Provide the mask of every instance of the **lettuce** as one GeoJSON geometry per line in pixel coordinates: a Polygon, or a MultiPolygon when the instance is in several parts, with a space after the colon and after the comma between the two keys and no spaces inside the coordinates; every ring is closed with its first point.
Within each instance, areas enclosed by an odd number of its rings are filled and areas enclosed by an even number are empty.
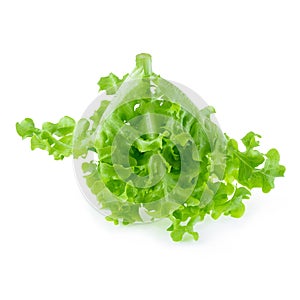
{"type": "Polygon", "coordinates": [[[250,131],[241,140],[246,150],[240,151],[237,141],[225,135],[210,117],[216,112],[213,107],[208,106],[200,110],[179,88],[152,72],[151,56],[147,54],[138,54],[136,61],[136,69],[120,78],[113,74],[101,78],[98,83],[100,90],[112,96],[112,100],[103,100],[96,111],[88,118],[81,119],[76,123],[71,117],[64,117],[56,123],[45,122],[40,129],[36,128],[34,122],[28,118],[16,124],[17,133],[23,138],[31,138],[31,150],[38,148],[45,150],[57,160],[70,156],[83,160],[82,167],[86,184],[96,197],[102,210],[110,211],[106,219],[115,223],[128,224],[164,218],[168,218],[172,224],[168,228],[174,241],[181,241],[185,234],[190,234],[196,241],[199,235],[194,229],[195,224],[203,220],[207,214],[216,219],[223,215],[239,218],[244,214],[245,208],[243,201],[250,198],[250,189],[259,188],[266,193],[273,189],[275,178],[284,176],[285,167],[279,164],[280,158],[277,149],[271,149],[265,154],[258,150],[260,135],[250,131]],[[89,160],[87,155],[93,151],[97,159],[89,160]]]}

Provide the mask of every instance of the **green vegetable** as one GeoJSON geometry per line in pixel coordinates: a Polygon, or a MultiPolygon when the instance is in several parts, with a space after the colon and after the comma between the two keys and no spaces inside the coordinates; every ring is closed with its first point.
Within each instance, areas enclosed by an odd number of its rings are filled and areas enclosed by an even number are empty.
{"type": "Polygon", "coordinates": [[[23,138],[31,138],[31,150],[38,148],[45,150],[57,160],[71,155],[75,158],[84,158],[82,169],[85,175],[86,184],[96,196],[101,208],[110,212],[106,219],[115,223],[127,224],[163,218],[168,218],[172,224],[167,230],[171,232],[171,236],[174,241],[181,241],[185,234],[189,234],[197,241],[198,235],[193,226],[210,214],[214,220],[225,214],[239,219],[244,213],[245,207],[243,201],[250,198],[252,188],[260,188],[266,193],[274,188],[274,178],[284,176],[285,167],[279,164],[280,157],[277,149],[271,149],[265,155],[258,150],[260,135],[250,132],[241,139],[246,150],[240,151],[237,141],[226,136],[210,118],[216,111],[209,105],[200,111],[195,105],[179,88],[152,72],[151,56],[147,54],[138,54],[136,61],[136,67],[131,74],[127,74],[120,79],[112,73],[98,81],[100,91],[105,91],[107,95],[113,95],[112,100],[105,100],[100,103],[99,107],[89,119],[82,119],[77,122],[68,117],[64,117],[56,124],[48,122],[43,124],[41,129],[36,128],[33,121],[27,118],[16,126],[18,134],[23,138]],[[90,161],[86,158],[91,151],[98,155],[96,160],[90,161]]]}

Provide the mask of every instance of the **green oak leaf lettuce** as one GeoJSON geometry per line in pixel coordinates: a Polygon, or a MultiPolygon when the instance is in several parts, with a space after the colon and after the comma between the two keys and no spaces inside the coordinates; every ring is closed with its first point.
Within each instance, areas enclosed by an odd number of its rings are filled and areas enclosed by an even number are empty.
{"type": "Polygon", "coordinates": [[[262,136],[253,132],[248,133],[241,139],[243,151],[237,141],[224,134],[210,118],[216,111],[211,105],[199,110],[185,94],[171,83],[152,72],[151,57],[145,53],[137,56],[136,69],[120,78],[111,73],[106,77],[102,77],[98,83],[100,90],[113,96],[112,100],[102,100],[98,109],[88,118],[82,118],[76,123],[71,117],[64,117],[56,123],[45,122],[40,129],[36,127],[32,119],[27,118],[16,124],[17,133],[24,139],[29,137],[32,150],[39,148],[45,150],[57,160],[70,156],[83,159],[82,168],[86,184],[97,199],[101,208],[109,212],[106,219],[116,224],[121,223],[125,225],[150,220],[165,218],[170,220],[169,230],[173,241],[181,241],[187,234],[197,241],[199,236],[194,227],[208,215],[217,220],[222,215],[240,218],[245,212],[244,200],[250,199],[252,188],[258,188],[267,193],[274,189],[274,178],[284,176],[285,168],[280,162],[279,152],[274,148],[265,153],[259,151],[259,140],[262,136]],[[94,160],[87,160],[89,152],[94,152],[94,160]]]}

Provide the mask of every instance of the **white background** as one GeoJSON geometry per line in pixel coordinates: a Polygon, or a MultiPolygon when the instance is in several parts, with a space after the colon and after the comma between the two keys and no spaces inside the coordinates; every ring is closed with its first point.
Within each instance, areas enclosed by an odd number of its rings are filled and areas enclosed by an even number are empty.
{"type": "Polygon", "coordinates": [[[300,4],[297,0],[207,1],[12,1],[0,1],[0,125],[1,178],[0,211],[0,298],[4,300],[19,299],[211,299],[299,299],[299,224],[299,145],[298,104],[300,100],[300,4]],[[132,70],[136,53],[147,52],[152,53],[154,70],[165,78],[183,83],[196,91],[210,104],[216,107],[218,119],[224,131],[236,138],[241,138],[249,129],[262,134],[262,149],[277,147],[287,168],[286,177],[276,180],[276,189],[269,194],[254,192],[243,219],[222,218],[216,222],[208,219],[198,227],[200,235],[199,242],[172,243],[161,223],[124,227],[113,226],[89,206],[78,189],[72,167],[72,160],[55,161],[40,150],[30,151],[28,141],[22,142],[15,132],[15,122],[31,116],[39,126],[44,121],[56,121],[66,114],[78,119],[86,107],[97,95],[97,80],[111,72],[121,75],[132,70]]]}

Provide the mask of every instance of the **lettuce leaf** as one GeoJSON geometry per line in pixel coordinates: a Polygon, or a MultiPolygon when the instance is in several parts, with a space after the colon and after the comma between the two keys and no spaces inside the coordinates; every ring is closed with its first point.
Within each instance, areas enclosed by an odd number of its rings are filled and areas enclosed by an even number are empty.
{"type": "Polygon", "coordinates": [[[29,118],[24,119],[22,122],[16,124],[16,128],[17,132],[23,139],[27,138],[31,138],[31,149],[34,150],[38,148],[44,150],[48,151],[49,155],[53,156],[55,160],[61,160],[73,154],[73,133],[75,126],[76,122],[72,118],[65,116],[56,123],[44,122],[41,129],[35,127],[33,120],[29,118]]]}

